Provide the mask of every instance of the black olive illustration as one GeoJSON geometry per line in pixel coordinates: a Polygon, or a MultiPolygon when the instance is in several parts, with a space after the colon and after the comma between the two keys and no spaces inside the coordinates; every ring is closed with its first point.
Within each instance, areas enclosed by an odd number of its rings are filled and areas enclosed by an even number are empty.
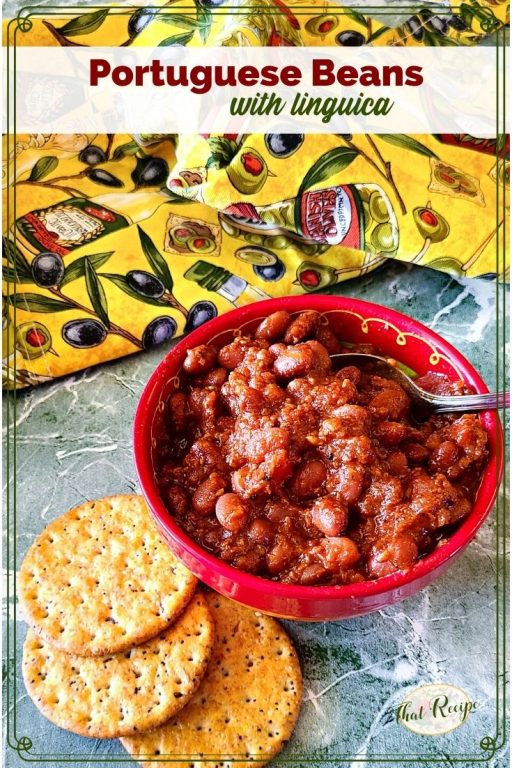
{"type": "Polygon", "coordinates": [[[360,46],[365,44],[366,42],[364,35],[357,31],[350,30],[342,32],[336,36],[336,41],[338,45],[345,46],[360,46]]]}
{"type": "Polygon", "coordinates": [[[438,16],[431,16],[426,23],[428,28],[437,33],[445,37],[448,29],[448,22],[444,19],[438,16]]]}
{"type": "Polygon", "coordinates": [[[163,295],[165,288],[162,282],[152,274],[146,271],[140,270],[132,270],[127,273],[126,278],[129,287],[141,296],[151,298],[158,299],[163,295]]]}
{"type": "Polygon", "coordinates": [[[63,278],[65,269],[62,257],[60,255],[50,252],[44,252],[37,255],[32,262],[31,267],[32,276],[35,284],[41,287],[50,287],[59,285],[63,278]]]}
{"type": "Polygon", "coordinates": [[[130,39],[133,39],[143,31],[154,18],[156,11],[150,11],[144,8],[140,8],[132,14],[128,22],[128,34],[130,39]]]}
{"type": "Polygon", "coordinates": [[[421,19],[416,15],[411,17],[404,25],[404,29],[408,34],[413,36],[417,40],[422,40],[424,35],[424,30],[421,19]]]}
{"type": "Polygon", "coordinates": [[[286,271],[285,266],[281,260],[277,259],[276,263],[271,265],[253,265],[253,270],[256,275],[266,281],[277,281],[282,278],[286,271]]]}
{"type": "Polygon", "coordinates": [[[93,168],[86,174],[92,181],[106,186],[118,188],[124,186],[122,181],[107,171],[103,169],[97,168],[93,168]]]}
{"type": "Polygon", "coordinates": [[[299,149],[304,141],[304,134],[287,134],[271,133],[265,135],[265,144],[269,152],[275,157],[284,158],[289,156],[299,149]]]}
{"type": "Polygon", "coordinates": [[[184,329],[184,333],[187,333],[197,328],[206,322],[217,316],[217,308],[212,302],[205,300],[200,300],[191,307],[189,311],[186,324],[184,329]]]}
{"type": "Polygon", "coordinates": [[[142,338],[142,344],[145,349],[162,344],[163,343],[173,338],[177,328],[177,324],[174,319],[164,316],[159,316],[150,322],[144,331],[142,338]]]}
{"type": "Polygon", "coordinates": [[[95,319],[84,318],[70,321],[65,324],[62,329],[62,336],[65,342],[76,348],[83,349],[97,346],[103,342],[107,335],[107,331],[104,325],[95,319]]]}
{"type": "Polygon", "coordinates": [[[456,31],[464,31],[468,29],[468,25],[465,22],[459,15],[453,15],[447,19],[447,22],[450,27],[456,31]]]}
{"type": "Polygon", "coordinates": [[[104,152],[100,147],[91,144],[86,147],[80,152],[79,156],[79,160],[83,163],[92,166],[105,162],[107,158],[104,152]]]}
{"type": "Polygon", "coordinates": [[[146,160],[142,166],[138,165],[132,174],[132,179],[137,186],[153,186],[165,184],[169,174],[169,168],[167,163],[164,159],[156,157],[151,157],[146,160]]]}

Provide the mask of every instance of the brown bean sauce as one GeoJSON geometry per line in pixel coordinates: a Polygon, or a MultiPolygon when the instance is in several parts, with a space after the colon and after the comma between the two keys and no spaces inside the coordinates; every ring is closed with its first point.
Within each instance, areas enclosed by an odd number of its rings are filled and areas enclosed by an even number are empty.
{"type": "MultiPolygon", "coordinates": [[[[157,474],[163,500],[181,527],[200,545],[236,568],[279,581],[309,585],[350,584],[406,570],[429,551],[469,513],[487,457],[487,435],[477,415],[435,416],[418,426],[410,417],[410,399],[398,383],[352,366],[332,368],[328,350],[343,350],[343,344],[317,312],[308,311],[293,317],[282,311],[265,318],[252,336],[239,336],[219,350],[206,344],[188,351],[183,367],[185,374],[182,386],[168,401],[165,434],[161,438],[160,463],[157,474]]],[[[442,394],[469,393],[462,381],[453,382],[441,374],[429,373],[416,381],[425,389],[442,394]]],[[[374,351],[366,344],[360,351],[374,351]]]]}

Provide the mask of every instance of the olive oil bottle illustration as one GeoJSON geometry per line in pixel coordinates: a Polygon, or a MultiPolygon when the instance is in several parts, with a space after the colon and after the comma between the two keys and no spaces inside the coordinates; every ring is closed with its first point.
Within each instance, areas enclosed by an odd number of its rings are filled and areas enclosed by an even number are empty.
{"type": "Polygon", "coordinates": [[[132,224],[148,218],[162,205],[170,202],[169,197],[159,192],[143,191],[134,193],[109,193],[89,199],[75,197],[58,202],[48,207],[31,211],[18,218],[15,223],[17,244],[32,256],[46,250],[63,257],[79,247],[132,224]]]}
{"type": "Polygon", "coordinates": [[[261,300],[271,298],[267,294],[224,268],[200,260],[196,262],[185,272],[184,277],[196,283],[207,290],[215,292],[232,303],[236,306],[243,306],[261,300]]]}

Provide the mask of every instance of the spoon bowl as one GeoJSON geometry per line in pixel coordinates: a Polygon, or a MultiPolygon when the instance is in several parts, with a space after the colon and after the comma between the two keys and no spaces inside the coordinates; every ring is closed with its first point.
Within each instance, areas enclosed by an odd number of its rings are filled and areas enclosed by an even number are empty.
{"type": "Polygon", "coordinates": [[[331,354],[331,359],[347,365],[363,366],[380,376],[397,382],[406,392],[411,400],[411,412],[417,421],[426,420],[432,413],[442,413],[473,412],[496,409],[510,406],[510,392],[464,395],[444,396],[433,394],[419,387],[399,366],[395,360],[365,353],[331,354]]]}

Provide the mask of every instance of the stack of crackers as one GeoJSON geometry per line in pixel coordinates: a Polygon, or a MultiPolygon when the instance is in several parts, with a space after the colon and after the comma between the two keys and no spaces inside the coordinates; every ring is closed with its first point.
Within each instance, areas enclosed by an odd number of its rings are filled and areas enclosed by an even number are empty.
{"type": "Polygon", "coordinates": [[[291,735],[299,713],[302,694],[301,670],[290,639],[275,620],[250,610],[212,592],[203,592],[195,578],[174,556],[157,531],[141,496],[114,496],[78,506],[51,523],[32,544],[21,567],[20,598],[29,629],[23,650],[23,675],[29,695],[45,717],[58,726],[84,736],[99,738],[120,738],[126,750],[146,767],[157,761],[178,768],[245,766],[268,761],[279,752],[291,735]]]}

